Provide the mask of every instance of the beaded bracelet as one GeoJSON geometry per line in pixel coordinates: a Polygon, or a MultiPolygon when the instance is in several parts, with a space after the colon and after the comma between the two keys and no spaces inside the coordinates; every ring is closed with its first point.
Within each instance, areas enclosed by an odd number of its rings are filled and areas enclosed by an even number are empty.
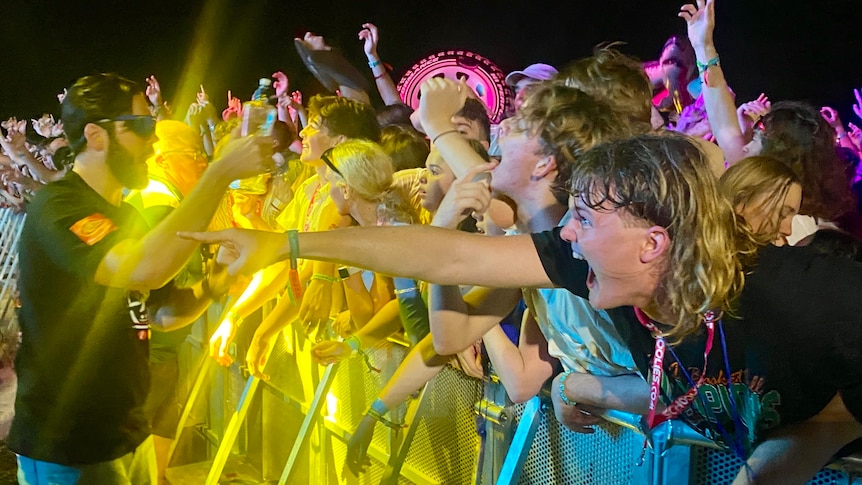
{"type": "Polygon", "coordinates": [[[558,387],[559,395],[560,399],[568,406],[574,406],[577,404],[570,400],[567,396],[565,392],[565,381],[569,375],[573,373],[572,369],[563,373],[559,383],[559,389],[558,387]]]}

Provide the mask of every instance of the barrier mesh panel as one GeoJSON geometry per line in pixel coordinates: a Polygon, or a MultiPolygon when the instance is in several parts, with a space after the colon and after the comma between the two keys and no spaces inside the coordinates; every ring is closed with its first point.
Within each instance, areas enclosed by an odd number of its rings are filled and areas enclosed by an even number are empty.
{"type": "MultiPolygon", "coordinates": [[[[718,485],[731,484],[742,467],[743,461],[732,453],[696,447],[692,449],[694,463],[693,476],[690,482],[693,485],[718,485]]],[[[851,483],[851,478],[843,471],[825,468],[808,481],[806,485],[827,485],[838,484],[845,485],[851,483]]]]}
{"type": "MultiPolygon", "coordinates": [[[[643,441],[642,437],[630,430],[609,423],[594,427],[595,434],[581,434],[570,431],[557,423],[552,409],[546,409],[541,418],[540,424],[523,469],[519,482],[525,485],[542,484],[593,485],[632,484],[635,464],[639,457],[643,441]]],[[[523,405],[517,405],[514,409],[519,420],[523,410],[523,405]]]]}

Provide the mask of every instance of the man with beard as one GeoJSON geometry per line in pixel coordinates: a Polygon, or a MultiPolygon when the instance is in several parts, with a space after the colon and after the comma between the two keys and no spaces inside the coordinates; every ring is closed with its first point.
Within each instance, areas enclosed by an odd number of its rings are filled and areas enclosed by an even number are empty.
{"type": "Polygon", "coordinates": [[[62,179],[45,187],[31,203],[20,241],[20,268],[19,287],[22,306],[18,317],[23,338],[16,360],[18,383],[14,417],[7,444],[18,456],[18,479],[21,484],[97,483],[102,484],[156,484],[152,441],[143,408],[149,385],[148,359],[149,327],[145,303],[148,290],[164,286],[184,265],[198,245],[175,237],[178,230],[188,228],[204,229],[230,181],[255,175],[268,166],[267,141],[248,137],[228,143],[220,159],[212,163],[197,186],[171,214],[151,230],[132,207],[122,202],[123,187],[143,189],[148,183],[146,160],[153,148],[155,121],[150,115],[140,86],[112,73],[81,77],[69,90],[62,104],[64,126],[76,158],[72,170],[62,179]]]}

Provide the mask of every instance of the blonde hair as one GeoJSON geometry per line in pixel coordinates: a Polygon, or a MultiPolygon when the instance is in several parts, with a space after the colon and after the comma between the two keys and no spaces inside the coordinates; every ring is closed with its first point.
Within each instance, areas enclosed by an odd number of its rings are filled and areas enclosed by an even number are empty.
{"type": "MultiPolygon", "coordinates": [[[[754,228],[745,222],[740,229],[751,232],[751,237],[763,244],[768,244],[778,237],[780,229],[780,219],[771,216],[779,212],[792,185],[801,185],[799,179],[787,165],[773,158],[758,156],[747,158],[730,167],[719,179],[719,188],[724,196],[730,201],[733,207],[758,205],[753,208],[770,216],[765,218],[765,223],[759,228],[754,228]]],[[[737,214],[743,219],[742,214],[737,214]]]]}
{"type": "Polygon", "coordinates": [[[602,144],[584,153],[574,169],[572,188],[573,194],[595,210],[624,210],[625,217],[664,227],[670,235],[671,241],[666,264],[654,296],[656,303],[673,320],[664,322],[674,327],[665,335],[678,341],[697,330],[707,309],[722,312],[732,311],[734,302],[744,286],[744,266],[758,247],[753,241],[737,230],[737,220],[729,201],[720,195],[715,179],[700,149],[681,135],[642,135],[629,139],[602,144]]]}
{"type": "Polygon", "coordinates": [[[375,143],[364,140],[355,139],[341,143],[325,152],[324,160],[356,195],[367,201],[378,203],[378,213],[397,222],[410,223],[416,220],[416,214],[400,187],[394,184],[393,177],[394,170],[391,158],[375,143]]]}

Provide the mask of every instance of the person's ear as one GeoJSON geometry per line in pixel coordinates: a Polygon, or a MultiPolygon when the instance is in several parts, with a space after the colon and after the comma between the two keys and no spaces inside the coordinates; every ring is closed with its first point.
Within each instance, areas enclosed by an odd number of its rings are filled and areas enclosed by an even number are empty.
{"type": "Polygon", "coordinates": [[[341,191],[342,196],[345,201],[349,200],[350,196],[352,193],[352,191],[349,186],[342,182],[337,182],[337,186],[341,191]]]}
{"type": "Polygon", "coordinates": [[[555,158],[552,154],[543,158],[535,165],[530,177],[532,181],[537,181],[546,177],[554,171],[557,167],[555,158]]]}
{"type": "Polygon", "coordinates": [[[87,143],[87,148],[96,151],[103,151],[107,149],[109,142],[109,135],[106,129],[95,123],[88,123],[84,128],[84,137],[87,143]]]}
{"type": "Polygon", "coordinates": [[[640,258],[641,262],[645,263],[649,263],[657,260],[670,250],[671,240],[666,228],[659,226],[651,226],[645,230],[645,238],[641,249],[640,258]]]}

